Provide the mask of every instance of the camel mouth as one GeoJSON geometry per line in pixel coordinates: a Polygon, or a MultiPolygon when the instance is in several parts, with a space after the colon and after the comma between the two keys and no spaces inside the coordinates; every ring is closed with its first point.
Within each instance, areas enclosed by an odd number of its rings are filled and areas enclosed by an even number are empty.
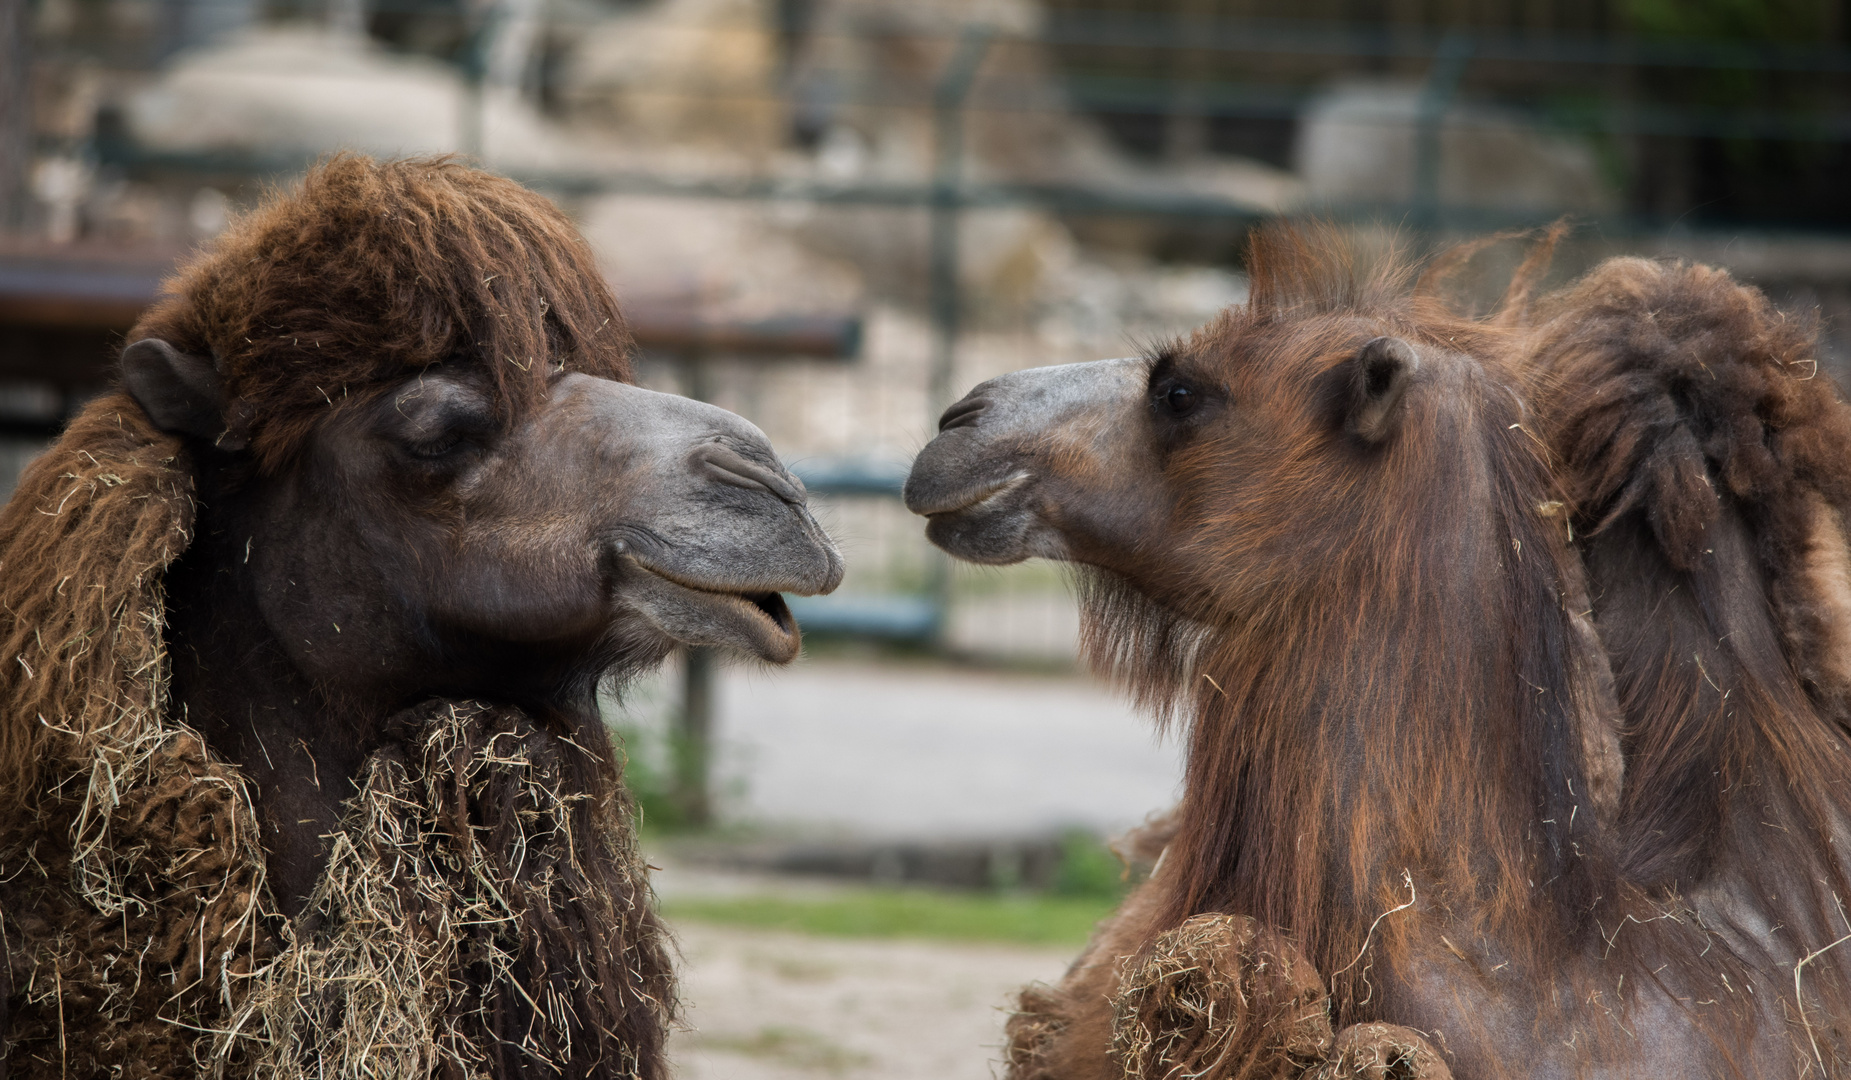
{"type": "Polygon", "coordinates": [[[785,663],[796,657],[801,644],[800,628],[780,592],[768,590],[736,589],[690,580],[633,558],[628,561],[644,579],[626,591],[632,601],[661,632],[683,644],[734,647],[772,663],[785,663]]]}
{"type": "Polygon", "coordinates": [[[951,493],[937,500],[937,505],[930,504],[910,507],[914,512],[930,519],[935,519],[983,512],[993,504],[1025,485],[1032,478],[1030,473],[1023,470],[1001,480],[951,493]]]}
{"type": "Polygon", "coordinates": [[[755,607],[781,629],[791,632],[796,632],[796,624],[791,612],[780,593],[774,591],[741,593],[737,595],[755,607]]]}

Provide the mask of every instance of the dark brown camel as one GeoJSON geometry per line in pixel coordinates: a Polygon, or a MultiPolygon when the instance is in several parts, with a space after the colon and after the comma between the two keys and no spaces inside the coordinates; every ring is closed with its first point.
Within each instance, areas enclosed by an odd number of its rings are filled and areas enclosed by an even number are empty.
{"type": "Polygon", "coordinates": [[[843,565],[761,432],[725,410],[631,386],[626,327],[583,242],[555,207],[510,182],[446,161],[388,163],[341,157],[246,218],[171,281],[123,351],[122,391],[95,402],[30,473],[0,519],[9,710],[0,731],[0,788],[25,807],[5,837],[12,1067],[17,1074],[532,1075],[660,1077],[674,992],[596,691],[658,663],[678,643],[730,646],[775,663],[795,656],[799,633],[778,593],[832,590],[843,565]],[[111,838],[100,863],[89,838],[111,838]]]}
{"type": "Polygon", "coordinates": [[[1459,316],[1392,260],[1371,266],[1332,231],[1270,229],[1254,239],[1251,301],[1156,356],[1019,372],[985,383],[948,411],[909,479],[908,500],[940,547],[978,562],[1054,557],[1081,567],[1088,657],[1187,732],[1187,787],[1163,861],[1057,987],[1028,991],[1010,1032],[1016,1077],[1390,1075],[1524,1076],[1836,1076],[1851,1068],[1851,963],[1844,842],[1851,763],[1833,681],[1845,657],[1823,628],[1843,627],[1824,579],[1843,585],[1844,408],[1811,372],[1809,341],[1720,274],[1611,263],[1529,316],[1523,283],[1492,317],[1459,316]],[[1759,389],[1754,407],[1691,390],[1693,340],[1727,383],[1759,389]],[[1241,1000],[1246,1028],[1234,1035],[1188,1003],[1241,1000]],[[1670,344],[1627,329],[1667,306],[1682,311],[1670,344]],[[1205,991],[1225,967],[1231,998],[1205,991]],[[1544,439],[1566,448],[1559,472],[1544,439]]]}

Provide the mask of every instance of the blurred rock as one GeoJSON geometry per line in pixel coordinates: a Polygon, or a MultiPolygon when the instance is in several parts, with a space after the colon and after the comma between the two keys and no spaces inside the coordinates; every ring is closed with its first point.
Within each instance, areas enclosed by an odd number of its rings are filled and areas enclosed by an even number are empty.
{"type": "Polygon", "coordinates": [[[626,139],[652,144],[699,142],[760,159],[785,142],[785,113],[778,84],[777,41],[760,0],[665,0],[634,8],[589,27],[578,39],[558,79],[558,98],[574,117],[606,126],[626,139]]]}
{"type": "Polygon", "coordinates": [[[796,46],[790,79],[795,136],[816,146],[826,174],[835,179],[919,180],[931,176],[936,162],[935,96],[962,51],[985,39],[965,97],[963,176],[976,182],[1072,185],[1146,195],[1208,195],[1251,205],[1259,212],[1274,212],[1297,202],[1299,185],[1290,174],[1257,162],[1229,158],[1207,159],[1182,169],[1150,167],[1121,154],[1091,120],[1073,110],[1045,47],[1032,39],[1044,17],[1039,4],[1026,0],[817,0],[796,46]]]}
{"type": "Polygon", "coordinates": [[[778,224],[776,207],[756,202],[649,196],[606,196],[588,201],[581,209],[581,228],[625,303],[693,307],[710,316],[745,319],[807,313],[854,311],[861,306],[864,289],[855,266],[803,246],[778,224]]]}
{"type": "MultiPolygon", "coordinates": [[[[234,152],[304,158],[343,148],[383,156],[470,150],[475,139],[468,89],[455,68],[430,58],[390,53],[364,39],[303,26],[273,26],[244,31],[213,45],[181,54],[149,87],[131,97],[126,111],[129,133],[143,146],[163,151],[234,152]]],[[[512,91],[491,89],[480,96],[479,155],[486,163],[536,170],[582,165],[596,158],[595,146],[558,128],[512,91]]]]}
{"type": "MultiPolygon", "coordinates": [[[[1455,208],[1512,213],[1599,212],[1617,209],[1620,195],[1602,173],[1593,150],[1585,142],[1544,133],[1507,112],[1483,104],[1454,103],[1440,119],[1438,193],[1441,204],[1455,208]]],[[[1331,88],[1304,107],[1296,150],[1297,168],[1314,203],[1407,205],[1416,201],[1417,145],[1422,89],[1418,84],[1375,81],[1346,81],[1331,88]]]]}

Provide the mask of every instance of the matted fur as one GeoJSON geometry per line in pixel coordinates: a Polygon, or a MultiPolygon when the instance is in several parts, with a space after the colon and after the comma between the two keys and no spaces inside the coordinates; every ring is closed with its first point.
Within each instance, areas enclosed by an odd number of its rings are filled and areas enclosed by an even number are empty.
{"type": "Polygon", "coordinates": [[[228,399],[229,437],[247,441],[263,469],[274,473],[298,451],[309,431],[338,402],[392,383],[436,362],[461,359],[477,363],[494,379],[503,420],[510,423],[547,394],[550,377],[560,369],[629,381],[629,332],[584,240],[552,202],[505,179],[444,159],[380,162],[338,155],[310,172],[295,197],[276,199],[237,220],[213,245],[164,285],[165,298],[144,314],[128,339],[161,337],[183,352],[213,357],[228,399]]]}
{"type": "Polygon", "coordinates": [[[1133,959],[1123,973],[1113,1000],[1112,1052],[1129,1080],[1166,1080],[1174,1076],[1214,1080],[1287,1080],[1327,1056],[1333,1037],[1324,982],[1295,947],[1278,932],[1242,915],[1198,915],[1158,937],[1146,954],[1133,959]]]}
{"type": "MultiPolygon", "coordinates": [[[[675,1007],[664,934],[652,915],[617,764],[608,744],[577,745],[514,711],[438,703],[404,716],[365,770],[365,797],[350,805],[311,918],[284,926],[264,886],[265,861],[248,782],[168,710],[161,575],[188,546],[194,523],[192,461],[123,394],[95,401],[28,471],[0,518],[0,702],[0,792],[17,808],[0,827],[0,914],[7,950],[8,1066],[14,1076],[378,1076],[383,1051],[404,1053],[397,1074],[661,1078],[663,1041],[675,1007]],[[371,998],[355,978],[367,956],[418,975],[371,998]],[[376,919],[395,904],[402,921],[376,919]]],[[[310,430],[338,403],[372,393],[433,362],[462,359],[491,373],[504,423],[516,423],[561,368],[626,379],[628,333],[581,240],[552,205],[511,183],[443,161],[381,163],[340,157],[309,174],[300,199],[280,199],[247,217],[176,278],[134,331],[213,358],[230,402],[228,439],[249,441],[259,472],[286,467],[310,430]]]]}
{"type": "Polygon", "coordinates": [[[1443,1058],[1418,1032],[1396,1025],[1374,1023],[1353,1025],[1338,1035],[1328,1060],[1306,1074],[1306,1080],[1451,1080],[1452,1075],[1443,1058]]]}
{"type": "Polygon", "coordinates": [[[1756,521],[1762,538],[1756,555],[1766,571],[1791,658],[1814,695],[1840,725],[1851,729],[1851,673],[1846,670],[1851,612],[1844,609],[1842,593],[1817,581],[1810,564],[1818,554],[1841,554],[1851,487],[1845,449],[1851,446],[1851,415],[1831,380],[1820,375],[1815,320],[1779,310],[1761,294],[1713,268],[1616,258],[1543,305],[1534,349],[1545,375],[1537,405],[1550,423],[1584,534],[1596,532],[1630,512],[1641,512],[1671,567],[1687,572],[1702,562],[1708,528],[1730,506],[1756,521]],[[1835,552],[1819,551],[1837,535],[1835,552]]]}
{"type": "Polygon", "coordinates": [[[338,1076],[649,1077],[659,1075],[664,1027],[673,995],[664,934],[646,903],[648,883],[629,828],[626,796],[594,793],[581,774],[602,767],[602,758],[542,729],[519,711],[471,702],[430,702],[392,720],[401,743],[371,758],[332,847],[327,869],[299,920],[281,932],[289,948],[254,975],[245,1003],[217,1048],[220,1055],[256,1058],[257,1075],[276,1078],[338,1076]]]}
{"type": "Polygon", "coordinates": [[[60,441],[24,471],[17,494],[0,512],[0,598],[7,662],[0,666],[0,754],[9,765],[2,790],[12,810],[0,825],[0,918],[4,919],[10,1006],[8,1063],[13,1076],[119,1075],[126,1077],[192,1076],[209,1060],[210,1030],[223,1026],[242,997],[242,979],[274,949],[264,911],[264,862],[251,795],[237,770],[214,758],[199,736],[166,714],[160,575],[188,544],[193,520],[192,481],[177,441],[156,431],[126,395],[109,395],[87,407],[60,441]]]}
{"type": "MultiPolygon", "coordinates": [[[[1362,252],[1334,229],[1264,229],[1254,240],[1252,299],[1161,354],[1192,358],[1196,378],[1234,378],[1255,356],[1315,373],[1350,354],[1355,324],[1475,359],[1483,381],[1464,384],[1390,452],[1422,467],[1368,479],[1308,439],[1237,470],[1226,449],[1188,447],[1165,467],[1186,499],[1179,519],[1242,523],[1225,538],[1204,528],[1190,542],[1220,553],[1226,573],[1158,584],[1188,598],[1188,618],[1137,594],[1128,577],[1083,571],[1088,657],[1153,706],[1189,723],[1188,789],[1162,871],[1106,924],[1061,985],[1028,993],[1010,1027],[1012,1076],[1092,1078],[1112,1041],[1109,1019],[1092,1006],[1170,931],[1207,912],[1250,916],[1283,931],[1327,977],[1338,1025],[1377,1020],[1419,912],[1437,913],[1422,963],[1516,971],[1555,989],[1506,1034],[1563,1026],[1590,1063],[1643,1046],[1628,1003],[1640,986],[1683,1003],[1677,1025],[1711,1046],[1722,1075],[1754,1032],[1793,1048],[1793,1071],[1844,1075],[1851,1046],[1851,964],[1843,944],[1851,887],[1840,852],[1851,813],[1844,705],[1851,678],[1851,543],[1846,533],[1851,413],[1816,369],[1812,328],[1714,270],[1617,260],[1555,297],[1533,299],[1554,233],[1524,262],[1499,309],[1477,316],[1453,310],[1436,291],[1471,251],[1420,274],[1393,253],[1362,252]],[[1494,546],[1443,555],[1439,528],[1463,491],[1460,461],[1484,462],[1494,546]],[[1639,568],[1665,589],[1644,600],[1590,590],[1587,559],[1604,551],[1606,575],[1639,568]],[[1504,575],[1473,595],[1446,597],[1461,568],[1493,560],[1504,575]],[[1306,534],[1273,523],[1303,515],[1287,503],[1336,492],[1306,534]],[[1332,754],[1351,722],[1368,737],[1362,760],[1332,754]],[[1216,502],[1226,477],[1239,477],[1243,503],[1216,502]],[[1612,638],[1628,617],[1651,632],[1612,638]],[[1401,621],[1361,633],[1365,616],[1401,621]],[[1445,442],[1449,423],[1477,441],[1445,442]],[[1332,778],[1353,765],[1345,798],[1332,778]]],[[[1388,1027],[1327,1061],[1329,1075],[1444,1074],[1442,1062],[1388,1027]]],[[[1480,1062],[1493,1074],[1523,1075],[1532,1061],[1480,1062]]]]}

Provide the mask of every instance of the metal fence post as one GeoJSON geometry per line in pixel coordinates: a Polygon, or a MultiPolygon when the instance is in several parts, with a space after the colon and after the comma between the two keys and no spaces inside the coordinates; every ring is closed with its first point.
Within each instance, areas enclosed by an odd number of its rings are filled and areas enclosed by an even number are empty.
{"type": "MultiPolygon", "coordinates": [[[[715,649],[692,645],[685,647],[681,709],[671,747],[673,762],[672,798],[681,813],[683,826],[705,828],[713,823],[711,776],[716,664],[715,649]]],[[[682,357],[686,396],[703,402],[711,400],[712,387],[705,349],[693,349],[682,357]]]]}
{"type": "Polygon", "coordinates": [[[1415,224],[1427,234],[1436,231],[1441,223],[1440,175],[1442,152],[1441,138],[1443,121],[1455,98],[1465,69],[1476,48],[1469,35],[1454,32],[1442,39],[1420,95],[1416,117],[1413,207],[1415,224]]]}
{"type": "MultiPolygon", "coordinates": [[[[960,319],[959,260],[959,227],[963,202],[962,173],[964,108],[978,68],[993,38],[989,27],[967,27],[934,88],[935,170],[931,194],[929,299],[934,328],[934,351],[928,385],[928,422],[935,425],[939,415],[950,403],[960,319]]],[[[938,618],[933,637],[942,638],[952,576],[947,556],[933,552],[928,587],[938,618]]]]}
{"type": "Polygon", "coordinates": [[[23,225],[28,197],[30,167],[33,159],[32,72],[32,6],[28,0],[0,0],[0,233],[11,231],[23,225]]]}

